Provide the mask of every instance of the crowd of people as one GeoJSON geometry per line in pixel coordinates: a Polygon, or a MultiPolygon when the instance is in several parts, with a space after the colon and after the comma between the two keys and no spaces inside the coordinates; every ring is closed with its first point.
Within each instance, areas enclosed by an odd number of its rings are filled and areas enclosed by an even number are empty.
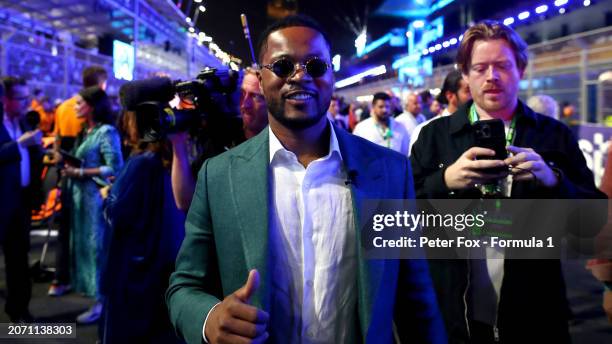
{"type": "Polygon", "coordinates": [[[48,296],[60,297],[70,292],[82,293],[96,302],[74,320],[82,324],[98,323],[100,341],[105,343],[256,342],[319,343],[390,342],[397,338],[405,342],[446,343],[528,342],[538,337],[557,343],[570,342],[567,322],[570,315],[559,261],[471,260],[399,260],[371,261],[363,258],[358,231],[360,207],[366,199],[435,199],[482,198],[485,185],[497,184],[496,198],[603,198],[569,129],[556,119],[566,114],[549,96],[539,95],[525,103],[518,99],[518,85],[527,64],[526,44],[511,28],[489,20],[472,26],[464,35],[457,57],[458,69],[449,73],[435,96],[428,89],[399,96],[384,90],[373,95],[371,104],[348,103],[333,93],[333,73],[330,69],[330,43],[324,31],[310,18],[292,15],[270,26],[262,35],[259,52],[260,70],[243,70],[235,118],[201,117],[193,128],[150,139],[140,103],[157,100],[164,112],[172,99],[129,99],[127,86],[120,89],[121,114],[115,114],[106,90],[108,71],[97,65],[82,70],[82,90],[64,102],[53,104],[38,90],[31,91],[26,81],[14,76],[3,77],[0,86],[2,121],[0,128],[0,181],[2,198],[12,200],[0,208],[0,232],[7,276],[6,311],[12,322],[34,322],[28,308],[32,286],[28,271],[30,216],[42,203],[41,167],[56,167],[62,207],[57,242],[55,278],[49,287],[48,296]],[[504,160],[477,160],[494,152],[474,145],[470,124],[481,119],[502,119],[506,128],[508,157],[504,160]]]}

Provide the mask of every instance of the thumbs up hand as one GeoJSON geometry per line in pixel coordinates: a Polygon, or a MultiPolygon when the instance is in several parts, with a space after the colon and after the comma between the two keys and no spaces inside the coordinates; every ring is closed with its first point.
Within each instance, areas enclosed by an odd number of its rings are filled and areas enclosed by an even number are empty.
{"type": "Polygon", "coordinates": [[[259,286],[259,273],[255,270],[250,270],[246,283],[232,294],[227,296],[221,303],[214,307],[208,317],[204,331],[207,341],[212,344],[221,343],[263,343],[268,339],[267,327],[269,316],[266,312],[250,305],[250,300],[257,290],[259,286]]]}

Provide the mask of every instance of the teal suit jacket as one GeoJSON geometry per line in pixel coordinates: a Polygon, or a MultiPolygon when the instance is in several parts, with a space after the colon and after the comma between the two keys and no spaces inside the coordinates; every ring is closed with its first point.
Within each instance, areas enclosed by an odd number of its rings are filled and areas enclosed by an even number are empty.
{"type": "MultiPolygon", "coordinates": [[[[251,269],[259,270],[261,285],[252,300],[253,305],[266,311],[270,310],[268,251],[269,191],[269,140],[268,129],[264,129],[259,135],[231,150],[206,161],[199,173],[195,194],[186,220],[186,235],[177,259],[176,270],[172,275],[166,297],[171,320],[178,334],[189,343],[201,343],[203,322],[210,309],[223,298],[243,286],[251,269]]],[[[358,298],[357,302],[359,338],[366,343],[393,343],[393,321],[403,343],[442,343],[446,341],[442,320],[438,310],[426,260],[366,260],[357,234],[358,269],[355,278],[358,298]]],[[[353,177],[351,185],[355,219],[358,229],[360,204],[367,199],[400,199],[415,198],[409,162],[406,157],[340,130],[335,129],[345,168],[353,177]]],[[[274,329],[268,329],[274,339],[274,329]]]]}

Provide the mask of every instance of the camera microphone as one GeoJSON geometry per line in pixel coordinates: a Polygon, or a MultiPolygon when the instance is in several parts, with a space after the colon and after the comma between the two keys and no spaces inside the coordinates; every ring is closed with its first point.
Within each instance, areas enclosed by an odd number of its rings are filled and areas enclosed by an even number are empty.
{"type": "Polygon", "coordinates": [[[257,62],[256,60],[249,29],[247,18],[245,14],[241,14],[240,16],[244,34],[246,39],[248,42],[250,50],[252,61],[252,67],[255,68],[257,67],[257,62]]]}
{"type": "Polygon", "coordinates": [[[161,77],[156,77],[142,80],[132,81],[121,86],[119,93],[123,108],[131,111],[135,111],[138,105],[145,102],[156,101],[166,103],[174,99],[176,93],[174,84],[169,78],[161,77]]]}

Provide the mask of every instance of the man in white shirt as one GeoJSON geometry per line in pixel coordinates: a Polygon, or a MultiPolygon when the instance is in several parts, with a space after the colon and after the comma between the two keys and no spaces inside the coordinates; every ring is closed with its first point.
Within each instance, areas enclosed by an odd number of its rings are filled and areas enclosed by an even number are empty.
{"type": "Polygon", "coordinates": [[[35,158],[40,157],[39,151],[42,135],[40,130],[29,130],[23,118],[30,103],[30,91],[24,80],[13,77],[5,77],[0,83],[0,109],[3,114],[0,129],[0,197],[3,201],[0,210],[0,240],[5,258],[7,294],[5,310],[12,322],[33,321],[28,309],[31,293],[32,282],[29,277],[29,263],[28,259],[31,191],[30,184],[37,175],[31,172],[31,167],[35,158]]]}
{"type": "Polygon", "coordinates": [[[439,118],[453,114],[458,108],[472,99],[468,83],[464,80],[460,71],[458,70],[453,70],[446,75],[440,95],[439,94],[438,101],[442,104],[446,104],[447,106],[440,115],[432,118],[418,125],[413,131],[410,138],[409,156],[415,142],[417,141],[421,129],[432,121],[439,118]]]}
{"type": "Polygon", "coordinates": [[[364,138],[372,142],[382,146],[396,151],[407,156],[410,139],[409,135],[404,126],[400,124],[392,117],[391,108],[391,99],[389,95],[382,92],[374,94],[372,102],[372,116],[358,123],[353,132],[353,134],[364,138]]]}
{"type": "Polygon", "coordinates": [[[397,122],[401,123],[405,128],[410,136],[417,125],[426,121],[428,119],[421,113],[422,109],[422,103],[420,95],[416,93],[412,93],[407,95],[405,103],[405,112],[396,117],[397,122]]]}
{"type": "Polygon", "coordinates": [[[411,199],[414,193],[407,159],[334,127],[325,115],[333,92],[334,78],[330,66],[330,41],[312,19],[301,16],[290,16],[274,24],[263,32],[259,47],[262,68],[259,74],[262,90],[268,105],[269,128],[245,143],[205,162],[199,174],[198,183],[186,224],[186,236],[180,251],[167,295],[171,320],[179,335],[190,343],[244,343],[352,343],[363,342],[390,343],[394,341],[393,325],[395,320],[399,337],[421,343],[444,343],[446,339],[433,293],[426,263],[422,260],[365,260],[361,243],[359,210],[365,199],[411,199]]]}

